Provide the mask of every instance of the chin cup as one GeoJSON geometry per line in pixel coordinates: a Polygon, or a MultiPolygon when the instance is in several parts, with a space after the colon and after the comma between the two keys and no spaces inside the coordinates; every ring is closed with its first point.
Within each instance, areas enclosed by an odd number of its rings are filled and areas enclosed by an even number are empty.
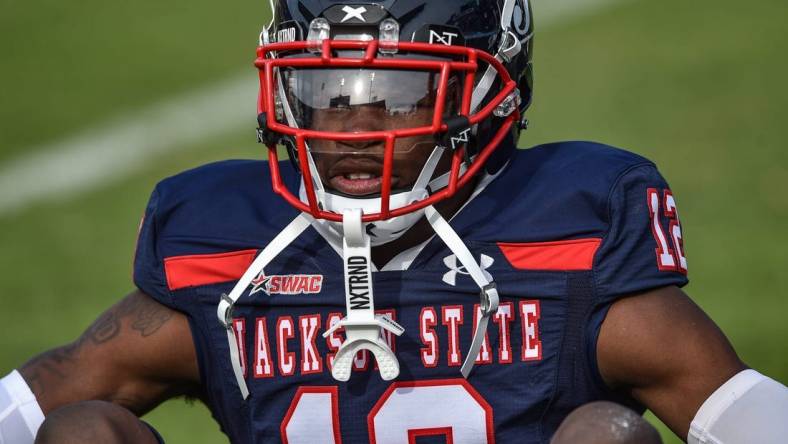
{"type": "Polygon", "coordinates": [[[346,337],[336,354],[332,366],[332,376],[339,381],[349,381],[352,369],[353,359],[360,350],[368,350],[375,356],[382,379],[387,381],[396,378],[399,373],[399,364],[395,355],[381,335],[381,328],[399,336],[404,332],[404,328],[387,316],[383,315],[376,315],[374,319],[369,321],[351,321],[347,317],[336,323],[323,334],[324,339],[340,328],[345,328],[346,337]]]}

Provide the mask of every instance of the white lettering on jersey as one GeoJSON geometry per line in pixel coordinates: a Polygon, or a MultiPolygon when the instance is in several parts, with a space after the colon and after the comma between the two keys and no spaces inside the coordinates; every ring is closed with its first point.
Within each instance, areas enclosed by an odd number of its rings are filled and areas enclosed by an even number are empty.
{"type": "Polygon", "coordinates": [[[267,275],[262,271],[250,284],[251,288],[250,295],[262,292],[269,296],[279,294],[285,295],[314,294],[320,293],[322,289],[323,275],[267,275]]]}
{"type": "Polygon", "coordinates": [[[660,192],[655,188],[647,188],[647,199],[652,233],[657,244],[656,252],[657,266],[660,271],[676,271],[687,274],[687,260],[685,256],[681,226],[674,197],[669,189],[662,190],[664,198],[664,215],[670,220],[668,236],[664,232],[660,219],[660,192]],[[673,248],[671,248],[668,241],[672,244],[673,248]]]}
{"type": "Polygon", "coordinates": [[[673,251],[668,244],[660,222],[660,199],[658,191],[654,188],[647,189],[648,202],[650,211],[651,224],[652,232],[657,243],[656,253],[657,257],[657,263],[659,270],[666,271],[670,271],[675,270],[676,266],[673,251]]]}
{"type": "MultiPolygon", "coordinates": [[[[339,328],[327,337],[326,336],[327,348],[331,351],[326,354],[326,364],[329,371],[331,371],[335,356],[343,341],[339,335],[341,331],[344,331],[344,328],[339,328]]],[[[339,322],[343,317],[341,313],[330,313],[326,321],[327,329],[330,329],[335,324],[339,322]]]]}
{"type": "Polygon", "coordinates": [[[320,316],[316,314],[314,315],[299,316],[301,353],[301,374],[318,373],[322,371],[322,360],[318,354],[316,344],[317,331],[320,327],[320,316]]]}
{"type": "Polygon", "coordinates": [[[247,373],[246,364],[245,333],[245,318],[234,318],[233,321],[233,328],[235,333],[235,337],[238,347],[240,364],[244,377],[247,373]]]}
{"type": "MultiPolygon", "coordinates": [[[[253,349],[247,363],[246,336],[246,322],[244,318],[237,318],[232,321],[238,344],[242,370],[246,372],[247,367],[251,365],[253,378],[268,378],[278,376],[294,376],[300,362],[300,374],[310,374],[330,371],[336,353],[344,339],[344,329],[338,329],[326,338],[327,353],[323,358],[317,345],[318,336],[323,330],[323,319],[319,312],[298,317],[297,324],[291,316],[280,316],[272,327],[272,334],[276,337],[270,337],[266,316],[254,320],[253,349]],[[297,340],[300,346],[287,343],[297,340]],[[277,350],[271,348],[272,343],[277,350]]],[[[542,359],[541,343],[539,336],[540,306],[537,300],[520,301],[516,312],[513,302],[502,302],[492,320],[498,327],[488,329],[476,360],[477,364],[491,364],[495,362],[499,364],[510,364],[514,361],[511,337],[515,322],[519,321],[522,337],[521,357],[523,361],[533,361],[542,359]],[[494,353],[490,348],[497,333],[498,353],[494,353]]],[[[435,368],[441,364],[441,350],[439,336],[436,328],[439,323],[445,326],[448,340],[445,349],[447,353],[446,364],[450,366],[460,366],[462,361],[462,351],[467,344],[460,343],[460,333],[464,329],[475,329],[476,320],[465,326],[463,305],[448,305],[439,307],[426,306],[421,309],[418,324],[421,346],[418,351],[422,365],[426,368],[435,368]]],[[[353,358],[353,369],[357,372],[370,370],[370,363],[374,361],[367,351],[361,351],[353,358]]],[[[325,329],[329,328],[343,318],[342,313],[329,313],[325,319],[325,329]]],[[[397,311],[392,308],[375,311],[396,320],[397,311]]],[[[392,349],[396,350],[395,336],[380,333],[392,349]]],[[[479,315],[479,307],[474,305],[476,319],[479,315]]],[[[474,332],[468,331],[469,337],[474,332]]]]}
{"type": "MultiPolygon", "coordinates": [[[[485,332],[481,347],[477,356],[474,362],[476,364],[490,364],[492,361],[492,357],[489,348],[489,336],[488,332],[485,332]]],[[[473,330],[473,334],[475,335],[478,319],[481,315],[481,309],[479,304],[475,304],[474,309],[473,330]]]]}
{"type": "Polygon", "coordinates": [[[448,343],[448,366],[457,366],[461,365],[462,359],[459,344],[459,326],[463,324],[463,307],[459,305],[455,306],[442,306],[442,324],[447,327],[448,343]]]}
{"type": "Polygon", "coordinates": [[[295,352],[287,352],[287,340],[294,338],[294,325],[292,317],[288,316],[284,316],[279,318],[277,322],[277,344],[278,366],[281,375],[288,376],[293,375],[295,370],[295,352]]]}
{"type": "Polygon", "coordinates": [[[254,378],[266,378],[274,376],[272,361],[265,317],[256,318],[255,344],[254,367],[254,378]]]}
{"type": "Polygon", "coordinates": [[[538,321],[540,318],[540,302],[537,300],[528,300],[519,302],[519,309],[521,317],[522,343],[522,361],[528,361],[541,360],[542,356],[542,351],[541,342],[539,338],[538,321]]]}
{"type": "Polygon", "coordinates": [[[504,364],[512,363],[512,358],[510,332],[510,324],[513,314],[513,302],[504,302],[499,304],[498,309],[492,321],[498,325],[499,337],[498,341],[499,345],[498,354],[498,362],[504,364]]]}
{"type": "Polygon", "coordinates": [[[665,213],[671,220],[669,228],[669,233],[671,234],[676,256],[678,260],[678,267],[681,272],[686,273],[688,269],[687,264],[687,260],[684,253],[682,233],[681,226],[676,206],[675,200],[670,190],[664,190],[664,199],[665,213]]]}
{"type": "Polygon", "coordinates": [[[427,345],[420,350],[421,360],[424,366],[429,368],[438,366],[438,337],[434,329],[437,323],[437,313],[433,307],[425,307],[421,309],[420,318],[420,336],[422,343],[427,345]]]}

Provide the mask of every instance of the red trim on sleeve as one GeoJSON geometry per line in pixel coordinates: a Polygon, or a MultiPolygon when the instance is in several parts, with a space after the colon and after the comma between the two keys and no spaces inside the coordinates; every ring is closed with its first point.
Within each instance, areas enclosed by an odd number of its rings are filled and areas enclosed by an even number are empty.
{"type": "Polygon", "coordinates": [[[164,265],[168,288],[172,290],[231,281],[239,279],[251,264],[257,254],[257,250],[243,250],[231,252],[212,254],[189,255],[164,258],[164,265]]]}
{"type": "Polygon", "coordinates": [[[593,258],[602,241],[600,237],[561,241],[526,243],[497,243],[506,258],[514,268],[522,270],[541,270],[572,271],[591,270],[593,265],[593,258]]]}

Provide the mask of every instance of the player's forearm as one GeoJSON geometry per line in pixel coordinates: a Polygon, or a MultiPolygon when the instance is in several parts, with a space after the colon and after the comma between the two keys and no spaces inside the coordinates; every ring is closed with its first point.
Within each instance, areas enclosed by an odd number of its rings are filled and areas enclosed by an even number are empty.
{"type": "Polygon", "coordinates": [[[78,341],[44,352],[25,363],[19,370],[35,396],[44,414],[60,406],[83,399],[90,394],[88,387],[78,385],[79,358],[83,340],[81,337],[78,341]]]}

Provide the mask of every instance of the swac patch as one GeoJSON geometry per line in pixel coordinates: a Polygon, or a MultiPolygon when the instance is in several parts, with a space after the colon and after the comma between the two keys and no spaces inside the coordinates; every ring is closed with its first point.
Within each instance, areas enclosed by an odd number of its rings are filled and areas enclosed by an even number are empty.
{"type": "Polygon", "coordinates": [[[263,291],[266,295],[281,294],[286,294],[290,295],[303,294],[318,294],[322,289],[323,275],[276,275],[266,276],[262,271],[251,283],[252,288],[250,295],[263,291]]]}

